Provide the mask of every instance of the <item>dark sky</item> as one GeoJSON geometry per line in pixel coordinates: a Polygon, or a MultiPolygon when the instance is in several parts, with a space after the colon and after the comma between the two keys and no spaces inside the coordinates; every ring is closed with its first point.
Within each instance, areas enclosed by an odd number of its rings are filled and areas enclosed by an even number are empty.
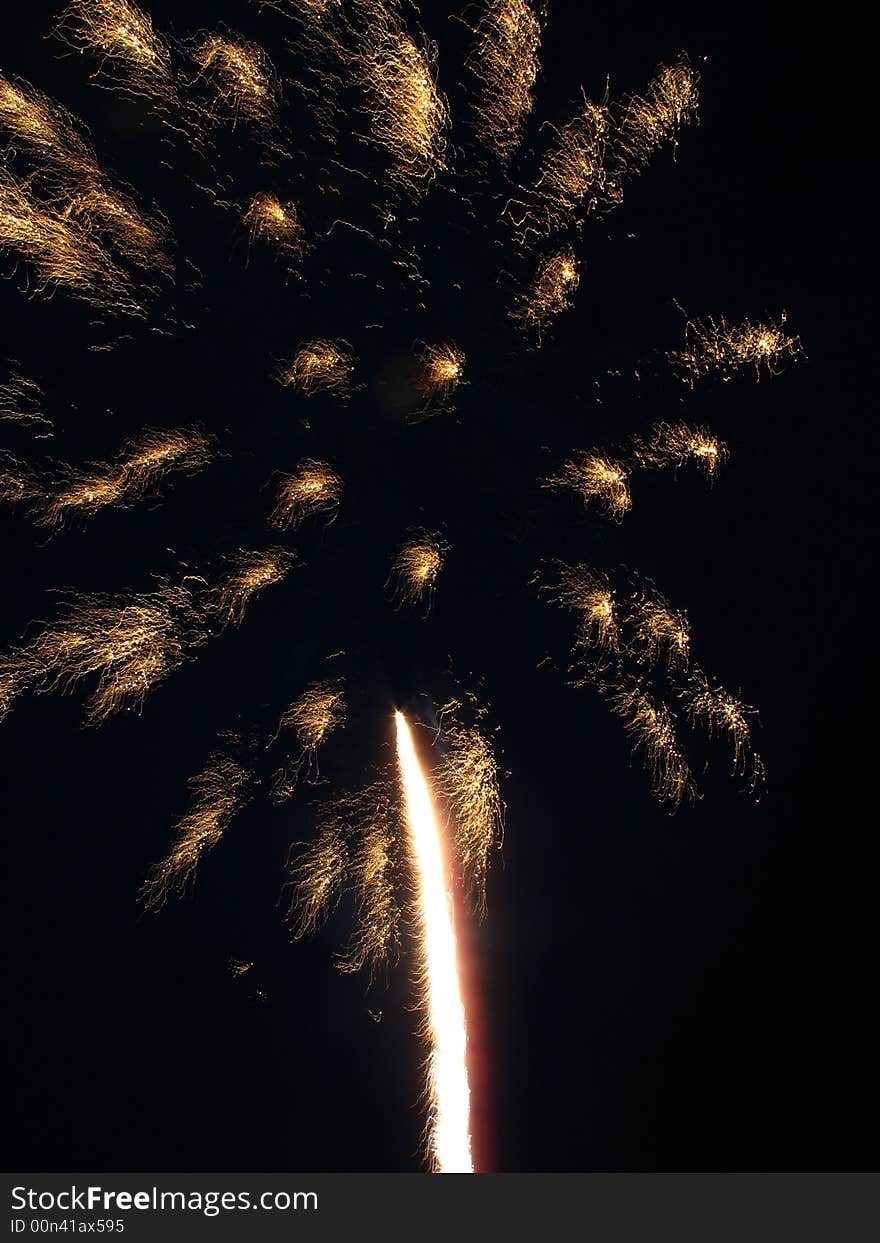
{"type": "MultiPolygon", "coordinates": [[[[57,432],[49,443],[2,433],[13,452],[78,461],[110,455],[138,427],[203,421],[229,454],[199,478],[179,481],[160,504],[101,516],[46,541],[20,513],[3,517],[6,582],[1,641],[16,643],[30,619],[53,616],[49,587],[140,591],[182,562],[208,571],[229,550],[265,544],[266,480],[307,453],[332,455],[348,484],[337,523],[294,540],[304,565],[149,698],[143,713],[82,729],[81,696],[24,698],[2,726],[11,976],[13,1168],[52,1170],[398,1170],[419,1168],[419,1054],[407,962],[372,986],[334,971],[330,958],[348,933],[346,908],[311,943],[289,944],[280,896],[289,844],[313,833],[312,791],[279,808],[258,794],[203,863],[193,895],[145,917],[135,901],[146,866],[162,855],[193,775],[225,731],[263,738],[282,709],[340,648],[353,697],[349,732],[323,763],[328,781],[355,787],[389,743],[391,708],[420,692],[442,699],[449,668],[490,702],[504,756],[507,840],[489,883],[489,915],[474,937],[488,1071],[477,1117],[480,1163],[501,1170],[831,1170],[876,1168],[876,1035],[869,1026],[875,910],[874,731],[864,727],[869,640],[866,532],[875,470],[863,437],[868,409],[854,363],[869,350],[856,227],[857,170],[839,148],[833,79],[818,90],[817,65],[835,64],[834,34],[748,4],[625,8],[555,4],[547,29],[537,119],[561,120],[582,84],[592,96],[641,88],[657,66],[686,48],[703,73],[701,121],[629,186],[623,207],[583,229],[581,292],[540,352],[524,350],[502,318],[501,179],[489,178],[482,207],[439,185],[406,230],[421,241],[431,288],[421,311],[379,254],[344,229],[316,249],[299,282],[244,244],[234,221],[193,185],[217,175],[196,154],[169,145],[144,106],[94,88],[79,58],[57,59],[48,4],[5,19],[2,70],[31,80],[88,122],[101,160],[163,210],[201,280],[175,303],[192,327],[161,336],[138,326],[109,353],[86,349],[109,335],[69,299],[28,300],[16,276],[0,285],[5,354],[43,383],[57,432]],[[620,727],[593,692],[563,685],[571,627],[527,586],[542,557],[618,566],[652,579],[691,616],[699,661],[759,710],[769,792],[758,806],[735,789],[724,744],[693,746],[704,798],[673,817],[656,805],[620,727]],[[707,424],[731,446],[731,460],[713,490],[691,474],[638,479],[634,510],[619,529],[536,487],[564,450],[605,445],[670,416],[707,424]],[[665,372],[661,355],[681,339],[676,299],[692,313],[761,318],[786,308],[808,356],[779,377],[683,391],[665,372]],[[306,407],[270,381],[272,366],[303,336],[345,335],[363,360],[368,383],[346,408],[306,407]],[[454,413],[406,427],[399,398],[413,340],[452,336],[467,352],[471,380],[454,413]],[[394,544],[411,523],[442,524],[453,551],[428,620],[390,610],[382,589],[394,544]],[[255,963],[241,980],[229,974],[230,956],[255,963]]],[[[306,114],[290,104],[293,158],[278,169],[261,168],[243,135],[218,139],[215,158],[239,198],[267,183],[302,202],[308,222],[369,218],[381,162],[346,137],[365,178],[328,172],[306,114]]],[[[281,20],[243,3],[150,6],[158,26],[180,33],[222,20],[263,43],[285,75],[298,73],[281,20]]],[[[464,31],[444,4],[423,5],[424,26],[441,44],[441,81],[457,114],[464,31]]]]}

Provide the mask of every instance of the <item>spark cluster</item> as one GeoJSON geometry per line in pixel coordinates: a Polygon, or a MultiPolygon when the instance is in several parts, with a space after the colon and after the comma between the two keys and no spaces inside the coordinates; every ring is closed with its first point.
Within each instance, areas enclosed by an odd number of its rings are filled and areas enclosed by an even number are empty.
{"type": "Polygon", "coordinates": [[[574,490],[579,494],[585,506],[595,503],[612,519],[619,522],[630,509],[632,504],[627,467],[618,460],[594,453],[584,453],[565,461],[557,474],[547,480],[546,486],[557,488],[566,487],[574,490]]]}
{"type": "Polygon", "coordinates": [[[661,66],[643,95],[630,95],[622,106],[616,137],[617,159],[627,173],[647,164],[658,148],[666,142],[675,141],[680,128],[695,116],[699,102],[699,75],[683,55],[673,66],[661,66]]]}
{"type": "Polygon", "coordinates": [[[344,725],[346,717],[346,701],[341,680],[314,682],[281,716],[276,733],[276,739],[282,732],[292,731],[301,749],[299,755],[282,769],[276,778],[273,795],[279,802],[291,796],[303,769],[308,773],[317,772],[317,752],[328,736],[344,725]]]}
{"type": "Polygon", "coordinates": [[[462,704],[452,700],[439,711],[442,732],[449,749],[441,761],[438,778],[438,787],[448,806],[460,868],[471,905],[482,919],[486,911],[486,883],[492,849],[501,846],[503,827],[503,805],[500,789],[498,765],[492,745],[480,723],[467,724],[457,718],[462,704]]]}
{"type": "Polygon", "coordinates": [[[378,2],[364,4],[365,18],[359,51],[352,61],[366,94],[372,141],[387,153],[390,159],[389,176],[397,186],[415,196],[421,194],[445,166],[446,145],[445,132],[448,121],[446,104],[437,87],[435,72],[435,49],[429,42],[420,47],[407,31],[395,9],[378,2]]]}
{"type": "Polygon", "coordinates": [[[657,593],[640,599],[634,605],[634,618],[636,641],[641,647],[644,660],[652,667],[664,658],[670,666],[677,665],[684,666],[688,665],[691,639],[689,623],[685,614],[672,608],[667,600],[657,593]]]}
{"type": "Polygon", "coordinates": [[[148,692],[182,664],[191,650],[205,640],[204,616],[189,585],[161,582],[155,591],[127,596],[72,595],[62,620],[44,627],[27,645],[4,655],[3,665],[17,694],[28,687],[41,692],[69,692],[88,676],[97,675],[97,685],[85,704],[86,723],[99,724],[120,710],[140,711],[148,692]]]}
{"type": "Polygon", "coordinates": [[[279,382],[283,385],[292,387],[307,398],[320,393],[331,393],[340,398],[348,396],[351,374],[354,369],[354,361],[344,342],[316,339],[299,345],[291,360],[279,374],[279,382]]]}
{"type": "Polygon", "coordinates": [[[526,125],[534,103],[534,89],[540,66],[539,55],[541,36],[540,7],[525,0],[487,0],[473,31],[475,40],[467,61],[467,67],[475,78],[474,101],[475,127],[479,141],[504,163],[508,163],[524,138],[526,125]]]}
{"type": "Polygon", "coordinates": [[[685,332],[685,346],[669,353],[669,361],[679,370],[689,385],[712,374],[726,381],[743,368],[753,367],[759,379],[762,371],[774,375],[786,359],[795,359],[803,352],[799,338],[788,336],[783,330],[786,319],[784,312],[778,321],[754,322],[747,320],[732,326],[724,318],[688,321],[685,332]]]}
{"type": "Polygon", "coordinates": [[[158,101],[170,102],[173,98],[171,55],[169,44],[155,32],[149,16],[127,0],[72,0],[61,15],[54,33],[77,52],[94,54],[98,59],[97,79],[114,88],[158,101]]]}
{"type": "Polygon", "coordinates": [[[214,119],[229,118],[233,124],[243,121],[265,128],[275,120],[278,106],[279,86],[275,70],[265,51],[256,44],[242,39],[234,39],[207,31],[195,39],[189,53],[199,68],[199,75],[209,84],[212,93],[209,109],[214,119]]]}
{"type": "Polygon", "coordinates": [[[278,546],[259,551],[242,552],[230,558],[231,571],[215,592],[215,608],[224,624],[240,625],[244,618],[245,611],[255,595],[283,580],[294,563],[294,554],[289,550],[278,546]]]}
{"type": "Polygon", "coordinates": [[[327,462],[307,458],[299,466],[295,474],[281,476],[278,488],[276,505],[269,519],[269,525],[280,530],[295,529],[307,518],[321,513],[335,515],[338,508],[342,492],[342,480],[327,462]]]}
{"type": "Polygon", "coordinates": [[[166,856],[149,870],[140,895],[146,910],[159,911],[173,894],[182,895],[193,882],[198,865],[203,855],[220,841],[233,816],[242,804],[249,780],[247,772],[229,756],[219,753],[211,757],[205,769],[190,780],[192,807],[175,827],[171,846],[166,856]]]}
{"type": "Polygon", "coordinates": [[[733,776],[745,778],[747,789],[754,794],[759,794],[764,783],[765,775],[763,761],[753,748],[750,722],[758,713],[722,687],[712,683],[703,671],[695,670],[692,679],[682,694],[688,716],[694,723],[703,723],[711,736],[725,736],[730,739],[733,749],[733,776]]]}
{"type": "Polygon", "coordinates": [[[449,549],[438,533],[423,530],[413,531],[399,550],[393,562],[390,581],[393,581],[393,598],[397,606],[424,602],[428,611],[432,603],[436,581],[449,549]]]}
{"type": "Polygon", "coordinates": [[[661,422],[652,427],[649,436],[635,439],[633,449],[637,461],[644,467],[666,468],[671,467],[677,470],[688,462],[693,462],[709,479],[713,479],[729,455],[728,447],[707,429],[702,427],[693,427],[682,422],[672,424],[661,422]]]}
{"type": "Polygon", "coordinates": [[[447,342],[436,346],[426,345],[420,352],[419,390],[431,409],[443,406],[462,381],[466,355],[459,348],[447,342]]]}
{"type": "Polygon", "coordinates": [[[582,564],[571,566],[559,564],[556,580],[550,587],[542,587],[553,601],[573,611],[577,619],[576,646],[582,650],[595,650],[617,653],[620,641],[620,627],[615,595],[607,576],[582,564]]]}
{"type": "Polygon", "coordinates": [[[674,715],[667,705],[656,701],[640,684],[616,686],[608,695],[612,711],[623,719],[626,732],[633,740],[633,749],[642,751],[652,779],[652,791],[658,801],[670,804],[676,810],[684,800],[695,798],[695,789],[691,772],[678,741],[674,715]]]}
{"type": "Polygon", "coordinates": [[[11,370],[6,381],[0,385],[0,421],[14,422],[26,427],[38,427],[51,430],[52,424],[42,410],[43,392],[39,384],[11,370]]]}
{"type": "Polygon", "coordinates": [[[249,201],[242,218],[252,242],[268,244],[294,258],[302,257],[305,246],[305,233],[296,204],[289,201],[283,202],[273,193],[265,191],[257,194],[249,201]]]}
{"type": "Polygon", "coordinates": [[[106,506],[130,503],[155,487],[169,472],[193,473],[206,467],[213,457],[212,443],[200,428],[187,429],[146,430],[137,438],[127,444],[115,463],[92,463],[88,469],[66,469],[60,479],[49,489],[41,489],[35,499],[32,514],[39,525],[58,526],[73,514],[87,518],[106,506]]]}
{"type": "Polygon", "coordinates": [[[571,306],[580,281],[579,267],[572,248],[565,248],[541,259],[532,280],[517,292],[510,310],[511,317],[527,328],[536,330],[539,336],[557,315],[571,306]]]}

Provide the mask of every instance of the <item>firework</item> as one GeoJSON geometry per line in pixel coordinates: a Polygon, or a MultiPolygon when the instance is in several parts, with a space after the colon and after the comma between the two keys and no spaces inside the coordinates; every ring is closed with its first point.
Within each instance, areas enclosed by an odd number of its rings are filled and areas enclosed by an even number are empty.
{"type": "Polygon", "coordinates": [[[295,940],[313,934],[334,907],[340,896],[348,872],[350,853],[347,841],[347,819],[345,806],[327,808],[316,841],[303,848],[291,870],[292,899],[288,915],[288,925],[295,940]]]}
{"type": "Polygon", "coordinates": [[[73,0],[63,12],[55,28],[55,34],[76,51],[95,55],[99,61],[96,77],[108,85],[138,95],[169,103],[174,94],[171,77],[171,58],[169,46],[154,30],[150,17],[127,0],[73,0]]]}
{"type": "Polygon", "coordinates": [[[115,312],[140,313],[140,307],[130,292],[128,279],[103,248],[91,238],[82,226],[31,196],[28,183],[19,181],[4,168],[0,166],[0,252],[7,251],[28,262],[35,276],[33,292],[48,295],[60,288],[90,303],[115,312]]]}
{"type": "Polygon", "coordinates": [[[429,407],[436,408],[445,404],[448,399],[461,382],[465,361],[465,354],[450,343],[444,343],[437,346],[425,346],[419,355],[420,371],[418,383],[420,392],[425,399],[429,407]]]}
{"type": "Polygon", "coordinates": [[[757,717],[757,712],[721,687],[712,684],[702,670],[695,670],[683,696],[687,715],[692,722],[705,724],[710,736],[726,736],[731,740],[734,754],[733,775],[743,777],[750,793],[758,794],[766,777],[763,762],[752,747],[750,721],[757,717]]]}
{"type": "Polygon", "coordinates": [[[215,592],[215,608],[224,624],[240,625],[249,604],[255,595],[285,578],[295,559],[293,553],[281,547],[271,547],[261,551],[243,552],[231,558],[231,571],[225,580],[215,592]]]}
{"type": "Polygon", "coordinates": [[[313,340],[299,345],[288,365],[282,370],[278,377],[281,384],[292,387],[303,395],[308,397],[321,393],[333,393],[338,399],[348,396],[350,376],[354,368],[354,361],[344,343],[325,340],[313,340]]]}
{"type": "Polygon", "coordinates": [[[540,14],[542,7],[523,0],[488,0],[474,29],[475,41],[466,65],[476,80],[474,105],[477,137],[506,165],[522,142],[534,99],[533,92],[539,69],[539,52],[541,36],[540,14]]]}
{"type": "Polygon", "coordinates": [[[11,81],[0,73],[0,124],[31,156],[60,168],[65,172],[80,177],[96,177],[100,175],[93,152],[79,130],[72,116],[63,106],[28,83],[11,81]]]}
{"type": "Polygon", "coordinates": [[[86,676],[98,675],[98,685],[86,703],[85,718],[88,724],[99,724],[119,710],[141,711],[147,693],[183,663],[189,651],[206,639],[202,620],[190,587],[162,582],[153,593],[115,597],[104,595],[72,596],[63,620],[45,627],[27,646],[4,657],[6,669],[13,673],[19,690],[31,685],[40,692],[71,692],[86,676]]]}
{"type": "Polygon", "coordinates": [[[425,601],[426,611],[430,610],[437,578],[449,549],[437,533],[419,530],[413,532],[397,553],[392,568],[390,580],[394,582],[393,598],[398,606],[425,601]]]}
{"type": "Polygon", "coordinates": [[[583,650],[599,649],[609,653],[615,653],[619,650],[620,634],[618,612],[614,594],[605,575],[594,571],[584,564],[574,566],[559,565],[558,570],[558,581],[547,589],[552,600],[574,611],[577,618],[577,646],[583,650]]]}
{"type": "Polygon", "coordinates": [[[364,10],[363,47],[352,63],[366,93],[373,142],[387,153],[390,159],[389,176],[399,187],[415,195],[421,193],[445,165],[445,130],[448,120],[446,105],[438,90],[435,78],[435,49],[430,43],[421,48],[404,29],[398,14],[378,2],[368,1],[360,6],[364,10]]]}
{"type": "Polygon", "coordinates": [[[234,124],[242,120],[264,128],[275,119],[278,105],[279,85],[274,68],[264,50],[256,44],[244,40],[228,38],[215,33],[205,33],[197,38],[191,46],[191,57],[199,67],[199,76],[205,79],[212,91],[210,109],[215,118],[228,117],[234,124]]]}
{"type": "Polygon", "coordinates": [[[346,705],[342,683],[337,680],[313,683],[284,713],[279,721],[276,737],[284,731],[292,730],[301,750],[297,759],[283,770],[276,781],[273,793],[279,801],[288,798],[292,794],[303,768],[308,772],[317,770],[317,751],[329,734],[345,725],[346,705]]]}
{"type": "Polygon", "coordinates": [[[248,773],[228,756],[218,753],[211,757],[205,769],[189,781],[192,794],[192,808],[175,826],[173,840],[167,855],[149,870],[141,892],[141,900],[147,910],[159,911],[172,894],[182,895],[193,882],[199,862],[203,855],[220,841],[233,816],[241,805],[248,781],[248,773]]]}
{"type": "Polygon", "coordinates": [[[43,414],[42,407],[43,391],[37,383],[11,371],[8,378],[0,387],[0,420],[14,422],[26,427],[38,427],[51,430],[53,423],[43,414]]]}
{"type": "Polygon", "coordinates": [[[275,509],[269,519],[269,525],[281,530],[295,529],[308,517],[322,513],[335,515],[338,508],[342,492],[342,481],[327,463],[313,459],[306,459],[300,465],[295,475],[281,475],[275,509]]]}
{"type": "Polygon", "coordinates": [[[62,215],[82,222],[89,233],[100,231],[126,260],[140,266],[156,268],[168,272],[172,265],[166,249],[168,242],[167,233],[163,225],[141,213],[132,200],[118,191],[110,192],[98,185],[91,185],[73,194],[64,205],[62,215]]]}
{"type": "Polygon", "coordinates": [[[500,792],[498,766],[491,743],[478,725],[465,725],[454,718],[460,704],[454,701],[443,706],[439,714],[444,736],[449,748],[441,763],[439,788],[447,803],[454,828],[457,853],[468,895],[474,910],[482,919],[486,912],[486,885],[491,851],[502,844],[503,806],[500,792]]]}
{"type": "Polygon", "coordinates": [[[676,470],[688,462],[694,462],[711,482],[729,455],[727,446],[705,428],[692,427],[684,423],[667,424],[662,422],[652,427],[649,437],[636,439],[632,448],[636,458],[641,466],[663,468],[672,467],[676,470]]]}
{"type": "Polygon", "coordinates": [[[629,486],[627,469],[620,461],[593,453],[585,453],[563,463],[560,472],[546,481],[548,487],[566,487],[575,490],[581,497],[586,508],[594,501],[610,518],[619,522],[631,507],[632,501],[629,486]]]}
{"type": "Polygon", "coordinates": [[[778,324],[771,321],[763,323],[746,320],[737,325],[729,325],[725,318],[687,321],[684,348],[669,353],[668,358],[691,386],[697,380],[714,374],[727,381],[741,369],[752,366],[760,379],[762,371],[774,376],[786,358],[795,359],[802,353],[801,339],[785,335],[783,328],[787,317],[783,313],[778,324]]]}
{"type": "Polygon", "coordinates": [[[541,259],[533,279],[515,298],[510,310],[511,317],[526,327],[536,329],[540,334],[560,312],[571,307],[580,279],[579,267],[572,250],[567,248],[541,259]]]}
{"type": "Polygon", "coordinates": [[[649,665],[656,665],[662,657],[670,667],[687,665],[690,651],[690,631],[687,617],[682,612],[674,610],[662,596],[656,594],[638,599],[634,611],[634,621],[636,640],[640,649],[640,654],[649,665]]]}
{"type": "Polygon", "coordinates": [[[616,140],[618,161],[626,171],[632,171],[647,164],[658,148],[666,142],[674,141],[680,128],[695,116],[699,101],[699,76],[684,55],[673,66],[661,66],[643,96],[631,95],[622,106],[616,140]]]}
{"type": "Polygon", "coordinates": [[[695,796],[695,789],[689,767],[678,742],[675,718],[668,706],[657,701],[637,683],[610,687],[607,693],[613,711],[624,720],[626,732],[633,740],[633,749],[643,751],[652,779],[652,790],[659,802],[668,802],[675,811],[686,798],[692,800],[695,796]]]}
{"type": "Polygon", "coordinates": [[[354,813],[355,842],[349,866],[349,884],[355,896],[356,924],[354,932],[345,950],[336,960],[337,969],[345,973],[354,973],[367,967],[372,977],[382,967],[393,964],[399,956],[401,912],[396,890],[396,879],[399,868],[398,826],[400,821],[399,801],[387,783],[381,781],[373,784],[349,811],[354,813]]]}
{"type": "Polygon", "coordinates": [[[466,1064],[467,1033],[456,960],[456,945],[441,834],[405,717],[395,712],[397,752],[404,798],[418,913],[420,973],[424,992],[425,1034],[429,1047],[427,1074],[428,1148],[432,1168],[440,1172],[472,1172],[469,1121],[470,1092],[466,1064]]]}
{"type": "Polygon", "coordinates": [[[271,245],[277,250],[298,258],[303,254],[305,234],[296,205],[291,202],[283,202],[270,192],[260,192],[252,198],[243,214],[243,220],[252,241],[271,245]]]}

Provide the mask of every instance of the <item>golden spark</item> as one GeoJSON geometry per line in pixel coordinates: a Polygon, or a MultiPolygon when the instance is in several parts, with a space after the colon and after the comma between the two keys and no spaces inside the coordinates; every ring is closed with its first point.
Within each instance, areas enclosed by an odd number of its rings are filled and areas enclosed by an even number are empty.
{"type": "Polygon", "coordinates": [[[404,604],[414,604],[424,600],[427,612],[431,607],[437,577],[442,567],[449,548],[437,533],[417,529],[400,548],[393,562],[390,579],[394,584],[392,595],[398,607],[404,604]]]}
{"type": "Polygon", "coordinates": [[[308,517],[322,513],[336,515],[342,492],[342,481],[328,463],[312,459],[304,459],[294,475],[282,475],[279,484],[276,506],[269,519],[269,525],[281,530],[295,529],[308,517]]]}
{"type": "Polygon", "coordinates": [[[611,519],[619,522],[632,506],[626,467],[619,461],[595,453],[586,453],[564,462],[558,474],[548,479],[545,486],[557,488],[564,487],[573,489],[580,495],[586,508],[595,501],[611,519]]]}
{"type": "Polygon", "coordinates": [[[280,373],[278,377],[280,384],[292,387],[304,396],[308,397],[321,393],[332,393],[338,398],[348,397],[350,377],[354,367],[354,361],[344,343],[318,339],[300,344],[290,362],[280,373]]]}
{"type": "Polygon", "coordinates": [[[506,165],[521,143],[534,100],[534,88],[538,73],[541,26],[536,6],[524,0],[490,0],[485,5],[474,29],[475,41],[467,60],[467,67],[476,79],[474,106],[477,136],[483,145],[492,151],[506,165]]]}

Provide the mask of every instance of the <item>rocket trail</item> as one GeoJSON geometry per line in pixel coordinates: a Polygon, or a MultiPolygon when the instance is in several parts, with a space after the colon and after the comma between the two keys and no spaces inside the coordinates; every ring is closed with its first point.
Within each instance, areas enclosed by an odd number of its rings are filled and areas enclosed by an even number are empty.
{"type": "Polygon", "coordinates": [[[404,793],[420,926],[420,971],[424,985],[426,1030],[430,1043],[428,1066],[428,1142],[433,1168],[439,1172],[473,1172],[469,1126],[470,1092],[466,1062],[466,1024],[457,966],[451,897],[448,889],[440,831],[406,718],[399,712],[395,713],[397,753],[404,793]]]}

